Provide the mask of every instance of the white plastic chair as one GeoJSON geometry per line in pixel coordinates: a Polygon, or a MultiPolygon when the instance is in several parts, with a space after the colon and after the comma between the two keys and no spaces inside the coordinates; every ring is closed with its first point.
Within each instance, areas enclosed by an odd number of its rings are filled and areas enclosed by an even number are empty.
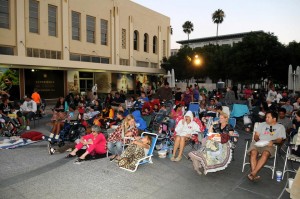
{"type": "Polygon", "coordinates": [[[300,129],[299,127],[298,133],[294,136],[293,140],[290,144],[290,146],[288,146],[286,155],[285,160],[283,171],[282,174],[283,172],[282,179],[283,179],[286,172],[294,172],[295,174],[296,170],[295,169],[293,170],[289,170],[287,167],[287,162],[290,161],[291,163],[294,162],[300,162],[300,157],[295,155],[291,153],[291,145],[296,145],[294,146],[300,147],[300,129]]]}
{"type": "MultiPolygon", "coordinates": [[[[269,165],[265,164],[264,167],[267,168],[271,169],[272,173],[272,180],[274,177],[275,169],[276,165],[277,153],[277,145],[273,145],[275,146],[275,154],[274,159],[272,165],[269,165]]],[[[242,168],[242,172],[244,172],[244,167],[248,164],[250,164],[250,162],[246,162],[246,158],[248,149],[248,144],[250,140],[247,140],[246,143],[244,154],[243,164],[242,168]]],[[[259,124],[257,121],[254,126],[253,133],[251,141],[255,140],[254,139],[254,136],[258,126],[259,126],[259,124]]]]}

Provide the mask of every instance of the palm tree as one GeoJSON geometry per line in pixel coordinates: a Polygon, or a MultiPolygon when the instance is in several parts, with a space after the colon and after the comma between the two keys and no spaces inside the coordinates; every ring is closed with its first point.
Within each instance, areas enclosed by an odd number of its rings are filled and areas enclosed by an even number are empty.
{"type": "Polygon", "coordinates": [[[193,31],[195,30],[193,29],[194,27],[192,22],[191,21],[187,21],[182,25],[183,31],[183,32],[187,34],[188,36],[188,44],[189,42],[189,34],[193,31]]]}
{"type": "Polygon", "coordinates": [[[218,40],[218,29],[219,23],[220,25],[223,21],[225,17],[225,14],[223,10],[219,9],[215,11],[212,15],[212,19],[213,23],[216,23],[217,25],[217,34],[216,32],[217,39],[216,44],[218,40]]]}

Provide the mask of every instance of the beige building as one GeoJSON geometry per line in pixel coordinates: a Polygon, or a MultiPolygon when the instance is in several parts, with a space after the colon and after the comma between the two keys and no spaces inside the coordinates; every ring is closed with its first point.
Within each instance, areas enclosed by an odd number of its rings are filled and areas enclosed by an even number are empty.
{"type": "Polygon", "coordinates": [[[39,88],[43,94],[47,95],[48,90],[56,94],[52,97],[63,95],[70,91],[79,91],[84,92],[97,82],[99,92],[107,92],[114,87],[128,91],[135,88],[135,83],[140,77],[143,85],[150,82],[150,75],[164,74],[164,70],[160,68],[160,63],[163,57],[170,55],[170,18],[133,2],[128,0],[0,0],[0,63],[4,73],[6,68],[16,69],[19,77],[21,95],[32,91],[34,87],[39,88]],[[124,83],[119,87],[118,82],[124,83]]]}

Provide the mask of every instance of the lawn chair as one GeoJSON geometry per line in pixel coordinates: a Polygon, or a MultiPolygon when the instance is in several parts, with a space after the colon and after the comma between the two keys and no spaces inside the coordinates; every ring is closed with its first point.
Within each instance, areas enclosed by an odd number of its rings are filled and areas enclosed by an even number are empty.
{"type": "Polygon", "coordinates": [[[198,102],[191,102],[189,105],[189,110],[193,112],[191,113],[193,113],[195,117],[199,118],[199,114],[200,106],[198,102]]]}
{"type": "Polygon", "coordinates": [[[155,146],[156,146],[156,143],[158,136],[157,134],[147,132],[143,132],[141,136],[142,138],[143,136],[143,135],[147,134],[151,136],[152,138],[152,143],[149,149],[148,154],[143,158],[139,159],[135,166],[135,169],[133,170],[128,169],[121,167],[119,167],[123,169],[131,172],[135,172],[137,169],[139,165],[148,164],[146,163],[151,163],[151,164],[153,163],[152,158],[155,146]]]}
{"type": "Polygon", "coordinates": [[[300,147],[300,127],[298,131],[298,132],[294,137],[290,144],[289,145],[287,149],[283,171],[282,179],[283,179],[286,172],[292,172],[296,173],[297,172],[295,168],[294,170],[292,163],[295,162],[300,162],[300,157],[294,154],[292,154],[292,146],[296,147],[296,148],[300,147]],[[292,169],[288,169],[287,167],[287,163],[289,160],[292,166],[292,169]]]}
{"type": "MultiPolygon", "coordinates": [[[[273,145],[275,146],[275,154],[274,159],[272,165],[269,165],[265,164],[264,167],[267,168],[271,169],[272,173],[272,178],[273,180],[276,166],[277,152],[277,147],[278,149],[277,145],[273,145]]],[[[246,158],[248,149],[249,146],[248,146],[250,142],[249,143],[250,139],[244,139],[246,140],[246,144],[244,154],[243,164],[242,168],[242,172],[244,172],[244,168],[248,163],[250,166],[250,156],[249,158],[249,162],[246,162],[246,158]]],[[[255,124],[253,129],[253,133],[251,141],[255,140],[254,139],[254,137],[257,127],[258,129],[259,124],[258,122],[256,123],[255,124]]]]}

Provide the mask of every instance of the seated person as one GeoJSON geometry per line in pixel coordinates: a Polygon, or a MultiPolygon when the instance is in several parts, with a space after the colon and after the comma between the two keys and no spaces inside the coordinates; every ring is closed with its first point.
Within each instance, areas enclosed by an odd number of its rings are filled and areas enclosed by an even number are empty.
{"type": "Polygon", "coordinates": [[[252,181],[260,179],[260,176],[257,175],[260,170],[265,164],[269,157],[274,157],[275,153],[275,148],[272,144],[281,144],[282,142],[286,137],[285,129],[283,125],[278,123],[277,124],[278,115],[277,113],[272,111],[268,111],[267,113],[266,111],[266,117],[265,122],[259,124],[255,133],[254,138],[249,148],[248,153],[250,155],[250,159],[251,171],[249,175],[248,173],[248,179],[252,181]],[[261,145],[256,143],[261,143],[266,141],[266,145],[261,145]],[[261,158],[257,159],[259,154],[261,154],[261,158]]]}
{"type": "Polygon", "coordinates": [[[300,98],[299,96],[294,104],[293,102],[294,111],[300,110],[300,98]]]}
{"type": "MultiPolygon", "coordinates": [[[[300,123],[300,110],[298,110],[295,114],[295,118],[292,122],[293,126],[293,128],[290,135],[290,139],[293,140],[293,139],[298,132],[299,131],[300,123]]],[[[299,146],[298,148],[300,148],[299,146]]]]}
{"type": "Polygon", "coordinates": [[[293,126],[292,124],[292,120],[290,118],[286,117],[286,110],[284,108],[280,108],[278,112],[279,117],[278,119],[278,123],[282,124],[285,128],[287,136],[288,135],[289,135],[291,131],[293,126]]]}
{"type": "Polygon", "coordinates": [[[152,141],[152,139],[150,135],[146,135],[143,137],[136,137],[134,141],[130,144],[129,145],[126,149],[121,155],[120,160],[118,160],[118,166],[124,168],[132,170],[134,170],[139,159],[140,159],[146,156],[147,155],[151,145],[152,141]]]}
{"type": "Polygon", "coordinates": [[[124,99],[121,97],[119,92],[117,92],[116,91],[115,96],[112,101],[111,104],[111,106],[118,107],[120,104],[125,103],[125,99],[124,99]]]}
{"type": "Polygon", "coordinates": [[[193,114],[191,111],[187,111],[186,115],[185,113],[184,119],[180,120],[175,128],[176,134],[173,153],[171,160],[172,161],[179,161],[182,159],[183,149],[184,149],[186,140],[190,138],[192,135],[193,134],[198,134],[198,133],[200,130],[200,128],[198,124],[194,121],[193,120],[193,114]],[[179,153],[177,157],[178,158],[175,158],[178,147],[179,147],[179,153]]]}
{"type": "Polygon", "coordinates": [[[283,107],[286,111],[286,115],[287,117],[291,117],[293,112],[293,106],[291,104],[290,100],[287,100],[284,105],[281,106],[282,109],[283,107]]]}
{"type": "Polygon", "coordinates": [[[105,154],[106,152],[106,141],[105,137],[101,132],[101,131],[100,127],[96,126],[92,126],[91,131],[93,132],[90,134],[86,135],[81,138],[79,144],[76,145],[74,150],[69,154],[65,157],[68,158],[75,157],[77,152],[84,146],[86,146],[86,150],[85,153],[80,156],[75,162],[75,163],[79,163],[85,160],[85,159],[87,155],[91,155],[93,156],[97,154],[105,154]]]}
{"type": "Polygon", "coordinates": [[[183,105],[180,104],[176,105],[174,109],[171,110],[170,118],[168,122],[168,125],[169,129],[174,129],[175,125],[176,122],[175,122],[178,118],[183,116],[182,106],[183,105]]]}
{"type": "Polygon", "coordinates": [[[129,114],[129,110],[124,108],[124,107],[121,103],[118,108],[118,111],[122,111],[123,112],[123,116],[125,116],[125,117],[129,114]]]}
{"type": "Polygon", "coordinates": [[[16,128],[20,127],[20,124],[18,120],[17,122],[17,119],[8,117],[10,116],[8,115],[11,114],[14,112],[14,108],[12,104],[10,102],[9,104],[9,99],[7,95],[3,95],[1,99],[2,101],[2,103],[0,105],[0,114],[4,120],[6,124],[9,122],[12,124],[14,129],[16,130],[16,128]]]}
{"type": "Polygon", "coordinates": [[[145,102],[149,102],[148,96],[147,98],[146,95],[144,91],[143,92],[142,90],[141,95],[138,99],[138,100],[140,103],[140,107],[138,108],[142,108],[145,102]]]}
{"type": "Polygon", "coordinates": [[[70,125],[64,123],[69,123],[67,122],[78,120],[78,117],[79,113],[76,109],[76,108],[74,104],[73,104],[69,106],[69,111],[65,118],[60,120],[55,121],[53,125],[53,127],[48,139],[49,141],[53,141],[53,137],[55,140],[59,140],[59,138],[62,127],[64,127],[64,125],[70,125]]]}
{"type": "Polygon", "coordinates": [[[122,124],[117,127],[113,133],[109,135],[108,140],[107,147],[109,151],[112,155],[111,154],[110,159],[111,161],[116,158],[119,159],[123,149],[122,145],[124,144],[124,137],[132,137],[137,136],[138,132],[138,130],[135,124],[135,121],[133,115],[130,114],[126,116],[127,117],[123,120],[122,124]],[[114,150],[114,147],[116,147],[116,150],[114,150]]]}
{"type": "Polygon", "coordinates": [[[232,151],[230,148],[229,139],[234,134],[234,130],[228,122],[229,119],[227,114],[221,111],[219,119],[219,122],[211,126],[209,130],[209,134],[208,138],[205,143],[203,141],[203,146],[200,150],[191,152],[190,151],[189,156],[193,163],[194,169],[200,174],[206,174],[210,172],[214,172],[225,169],[231,161],[231,157],[232,151]]]}
{"type": "Polygon", "coordinates": [[[158,113],[159,111],[159,105],[158,104],[154,104],[153,107],[153,109],[154,113],[158,113]]]}
{"type": "Polygon", "coordinates": [[[52,116],[51,121],[55,121],[64,119],[65,117],[65,101],[63,97],[59,97],[53,110],[53,118],[52,116]]]}
{"type": "Polygon", "coordinates": [[[34,117],[37,110],[37,106],[36,102],[33,101],[30,97],[26,95],[24,98],[25,100],[21,106],[20,105],[20,110],[23,116],[25,116],[26,120],[26,126],[27,124],[26,130],[30,130],[30,122],[32,118],[33,120],[33,116],[34,117]]]}
{"type": "Polygon", "coordinates": [[[151,115],[153,112],[152,108],[149,102],[145,102],[142,107],[142,115],[144,116],[151,115]]]}
{"type": "Polygon", "coordinates": [[[133,96],[131,96],[126,100],[125,101],[126,109],[129,110],[131,110],[134,106],[135,100],[133,96]]]}

